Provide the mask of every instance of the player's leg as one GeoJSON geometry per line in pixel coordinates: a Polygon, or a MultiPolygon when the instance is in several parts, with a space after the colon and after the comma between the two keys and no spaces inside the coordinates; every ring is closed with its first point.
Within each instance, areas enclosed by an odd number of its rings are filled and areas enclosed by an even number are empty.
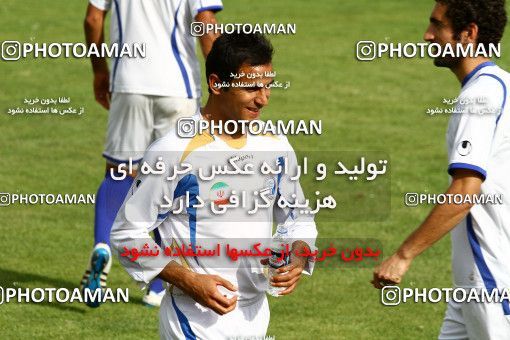
{"type": "Polygon", "coordinates": [[[171,129],[176,127],[177,122],[180,118],[193,116],[198,110],[198,100],[194,99],[171,97],[154,97],[154,103],[153,107],[154,111],[154,123],[153,138],[154,140],[162,137],[171,129]]]}
{"type": "Polygon", "coordinates": [[[450,300],[447,305],[447,309],[445,315],[438,339],[441,340],[456,340],[469,339],[465,323],[462,312],[462,309],[460,304],[450,300]]]}
{"type": "Polygon", "coordinates": [[[471,302],[462,304],[462,309],[469,339],[488,339],[501,340],[510,338],[510,315],[505,315],[502,304],[498,302],[484,303],[471,302]]]}
{"type": "MultiPolygon", "coordinates": [[[[150,115],[149,99],[145,96],[133,94],[113,93],[109,115],[107,135],[104,156],[107,160],[106,174],[98,190],[96,197],[94,234],[95,244],[88,268],[83,277],[81,285],[82,289],[86,288],[93,290],[105,287],[107,277],[111,264],[110,239],[109,235],[116,215],[132,183],[137,171],[119,180],[120,174],[114,172],[113,177],[111,169],[122,163],[128,163],[130,157],[133,161],[135,171],[136,164],[140,161],[149,142],[152,129],[152,119],[150,115]]],[[[93,308],[99,305],[88,304],[93,308]]]]}
{"type": "Polygon", "coordinates": [[[113,169],[116,177],[120,177],[120,175],[116,170],[117,166],[108,163],[106,167],[106,172],[102,182],[99,187],[96,196],[94,234],[94,240],[96,245],[100,243],[110,245],[110,236],[111,227],[121,205],[133,181],[133,176],[126,176],[123,180],[118,180],[112,177],[111,172],[113,169]]]}
{"type": "Polygon", "coordinates": [[[105,147],[103,154],[107,161],[106,174],[98,192],[96,208],[95,231],[95,243],[103,242],[109,245],[109,236],[113,222],[136,175],[138,164],[142,159],[145,151],[150,142],[152,127],[151,102],[147,96],[137,94],[119,93],[114,93],[112,97],[105,147]],[[134,171],[123,178],[119,179],[119,174],[116,170],[117,166],[122,163],[128,164],[131,157],[134,171]]]}

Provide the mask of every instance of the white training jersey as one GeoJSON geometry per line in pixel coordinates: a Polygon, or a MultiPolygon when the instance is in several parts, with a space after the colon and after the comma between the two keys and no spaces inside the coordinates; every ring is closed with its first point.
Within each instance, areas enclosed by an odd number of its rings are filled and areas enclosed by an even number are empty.
{"type": "Polygon", "coordinates": [[[201,93],[200,68],[196,55],[196,38],[190,34],[190,26],[197,14],[205,10],[218,11],[223,8],[221,0],[88,0],[92,5],[101,10],[108,10],[112,9],[110,23],[110,44],[119,43],[119,48],[123,44],[145,43],[146,54],[145,58],[114,58],[111,63],[110,82],[110,91],[117,92],[188,98],[200,98],[201,93]]]}
{"type": "MultiPolygon", "coordinates": [[[[488,290],[510,288],[510,257],[508,253],[510,245],[510,114],[507,102],[507,87],[510,83],[510,74],[498,67],[492,62],[485,62],[477,67],[463,80],[461,92],[456,105],[456,113],[451,117],[448,128],[447,137],[449,160],[449,174],[454,169],[469,169],[477,172],[485,179],[481,187],[481,194],[495,198],[494,204],[488,203],[474,205],[467,217],[454,228],[451,233],[453,252],[452,256],[454,284],[460,287],[484,287],[488,290]],[[498,203],[498,197],[503,201],[498,203]]],[[[508,301],[502,305],[506,315],[510,315],[508,301]]]]}
{"type": "MultiPolygon", "coordinates": [[[[221,243],[222,257],[178,257],[176,261],[198,273],[219,275],[239,287],[240,303],[260,297],[267,288],[267,281],[260,261],[263,257],[241,257],[234,262],[225,255],[225,247],[230,241],[232,247],[237,247],[242,239],[245,251],[260,241],[263,250],[272,234],[273,220],[279,223],[290,222],[290,239],[306,241],[314,250],[317,232],[313,216],[302,214],[290,207],[282,207],[276,203],[282,195],[289,201],[305,202],[299,181],[290,179],[296,174],[294,170],[274,175],[264,175],[258,170],[263,161],[276,170],[278,165],[288,161],[288,169],[295,169],[297,165],[296,155],[285,136],[262,136],[250,135],[233,143],[228,143],[218,137],[207,134],[198,135],[191,139],[180,139],[173,130],[150,146],[144,157],[144,162],[153,165],[159,160],[165,163],[166,175],[140,174],[135,180],[132,188],[119,212],[112,228],[111,243],[117,254],[124,252],[124,247],[142,247],[147,241],[151,250],[155,245],[148,234],[157,227],[163,239],[163,247],[181,247],[214,249],[215,244],[221,243]],[[210,204],[220,207],[228,201],[230,194],[253,193],[264,189],[268,191],[269,208],[259,210],[250,216],[245,213],[254,205],[248,194],[246,208],[233,209],[223,214],[211,213],[210,204]],[[233,156],[238,157],[237,164],[244,169],[247,164],[254,164],[255,175],[216,174],[212,180],[203,179],[210,175],[212,166],[227,164],[233,156]],[[168,180],[167,176],[173,172],[172,167],[186,162],[192,166],[191,172],[180,174],[174,179],[168,180]],[[196,195],[206,202],[203,208],[187,208],[178,214],[173,213],[187,198],[191,204],[197,203],[196,195]],[[163,197],[168,197],[172,207],[165,206],[163,197]]],[[[120,261],[131,276],[143,286],[156,277],[173,258],[163,256],[153,257],[141,257],[133,262],[127,257],[120,256],[120,261]]],[[[310,273],[314,264],[311,260],[305,269],[306,273],[310,273]]],[[[193,119],[202,119],[198,113],[193,119]]]]}

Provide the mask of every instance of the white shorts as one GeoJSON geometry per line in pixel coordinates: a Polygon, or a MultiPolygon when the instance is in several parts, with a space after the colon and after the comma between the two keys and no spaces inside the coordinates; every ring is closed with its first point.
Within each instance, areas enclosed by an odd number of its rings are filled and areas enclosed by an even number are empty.
{"type": "Polygon", "coordinates": [[[476,339],[479,340],[506,340],[510,339],[510,316],[505,316],[502,307],[502,303],[478,303],[474,302],[466,303],[459,303],[449,300],[445,316],[438,339],[445,340],[476,339]]]}
{"type": "Polygon", "coordinates": [[[220,316],[210,309],[204,307],[195,301],[190,296],[172,294],[167,291],[162,301],[160,308],[160,335],[161,339],[210,339],[218,340],[227,339],[264,339],[269,323],[270,314],[268,302],[265,294],[262,295],[252,303],[247,305],[243,305],[238,302],[236,309],[224,315],[220,316]]]}
{"type": "Polygon", "coordinates": [[[191,116],[197,112],[198,100],[185,98],[169,97],[124,93],[113,93],[110,107],[105,147],[103,154],[108,163],[117,164],[127,162],[130,156],[135,164],[141,160],[147,147],[155,140],[166,134],[170,129],[175,127],[178,119],[191,116]]]}

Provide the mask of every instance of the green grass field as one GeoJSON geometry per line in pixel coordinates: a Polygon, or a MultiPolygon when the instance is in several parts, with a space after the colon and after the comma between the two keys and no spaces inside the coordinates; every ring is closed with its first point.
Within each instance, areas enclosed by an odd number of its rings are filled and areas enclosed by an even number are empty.
{"type": "MultiPolygon", "coordinates": [[[[318,222],[319,236],[333,238],[374,238],[381,241],[387,256],[422,221],[430,207],[407,208],[402,198],[406,192],[441,192],[448,184],[445,136],[448,116],[432,117],[425,114],[426,108],[441,106],[442,98],[455,98],[461,86],[447,69],[436,69],[429,59],[383,59],[371,62],[358,62],[354,55],[357,40],[420,42],[434,1],[347,1],[263,0],[255,2],[224,0],[225,9],[217,17],[224,22],[297,23],[296,36],[271,36],[276,52],[274,64],[279,78],[291,81],[290,89],[274,91],[263,117],[274,119],[323,119],[323,135],[289,137],[296,150],[323,151],[381,152],[390,158],[391,208],[384,220],[375,222],[368,216],[352,221],[341,219],[318,222]]],[[[104,175],[103,145],[108,114],[93,100],[91,67],[87,59],[30,59],[13,62],[0,61],[0,192],[23,193],[95,193],[104,175]],[[7,109],[23,105],[24,98],[70,96],[73,106],[86,108],[82,116],[37,115],[7,115],[7,109]]],[[[268,333],[279,339],[436,339],[446,304],[408,304],[388,308],[380,304],[380,292],[371,287],[372,268],[318,269],[313,276],[303,280],[294,295],[279,299],[270,299],[272,317],[268,333]]],[[[47,206],[12,205],[0,208],[0,287],[77,287],[85,268],[93,242],[93,205],[47,206]]],[[[142,306],[142,293],[116,260],[110,274],[108,286],[130,288],[130,304],[107,304],[94,310],[79,304],[0,304],[0,339],[85,339],[100,338],[141,339],[158,337],[158,310],[142,306]]],[[[82,25],[87,1],[3,0],[0,9],[0,39],[39,42],[80,42],[84,40],[82,25]]],[[[417,259],[403,281],[403,287],[450,287],[450,238],[445,238],[417,259]]],[[[507,59],[510,33],[503,40],[503,57],[497,63],[508,70],[510,63],[507,59]]],[[[313,190],[312,184],[307,182],[304,189],[313,190]]]]}

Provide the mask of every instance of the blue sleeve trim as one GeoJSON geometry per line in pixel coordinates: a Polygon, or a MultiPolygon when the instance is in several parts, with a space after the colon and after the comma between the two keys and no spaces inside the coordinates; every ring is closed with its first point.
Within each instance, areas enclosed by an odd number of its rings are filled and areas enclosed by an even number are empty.
{"type": "Polygon", "coordinates": [[[487,172],[483,169],[480,167],[471,164],[465,163],[453,163],[449,165],[448,172],[452,177],[453,175],[453,170],[456,169],[466,169],[475,171],[482,175],[483,179],[484,180],[485,180],[487,176],[487,172]]]}
{"type": "Polygon", "coordinates": [[[197,14],[206,11],[210,11],[217,12],[222,10],[223,8],[224,7],[217,5],[213,5],[215,6],[209,6],[198,9],[197,14]]]}

